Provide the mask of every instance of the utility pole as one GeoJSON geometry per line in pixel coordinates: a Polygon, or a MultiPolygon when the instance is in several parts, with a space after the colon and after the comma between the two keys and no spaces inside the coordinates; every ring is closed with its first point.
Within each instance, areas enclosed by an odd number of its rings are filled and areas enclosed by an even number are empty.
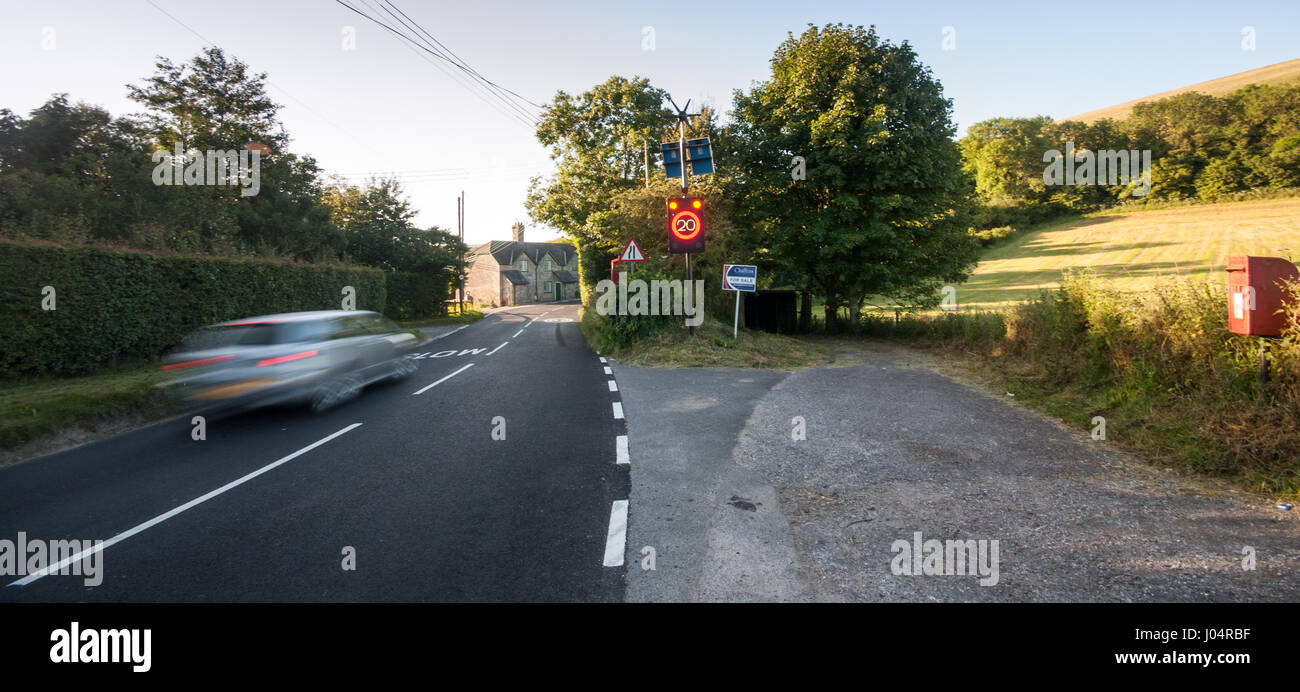
{"type": "MultiPolygon", "coordinates": [[[[673,100],[669,99],[677,113],[677,119],[679,123],[679,158],[681,170],[681,185],[682,189],[681,196],[686,197],[688,193],[687,159],[685,141],[685,133],[687,122],[692,115],[687,112],[691,99],[687,100],[684,108],[678,108],[673,100]]],[[[687,275],[687,296],[691,301],[691,305],[695,305],[693,293],[694,289],[691,253],[687,252],[685,256],[687,275]]],[[[694,336],[694,325],[688,325],[690,335],[694,336]]]]}
{"type": "Polygon", "coordinates": [[[465,291],[464,272],[464,193],[463,189],[458,199],[457,217],[460,246],[458,249],[459,261],[459,268],[458,277],[459,281],[458,312],[460,316],[464,316],[464,295],[465,291]]]}

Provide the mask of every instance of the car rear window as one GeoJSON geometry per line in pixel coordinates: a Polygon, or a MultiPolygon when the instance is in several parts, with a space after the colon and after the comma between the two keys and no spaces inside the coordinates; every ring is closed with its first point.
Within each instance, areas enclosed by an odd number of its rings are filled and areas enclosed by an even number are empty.
{"type": "Polygon", "coordinates": [[[333,327],[329,320],[310,320],[304,321],[287,322],[281,325],[277,341],[285,343],[324,341],[329,338],[333,327]]]}
{"type": "Polygon", "coordinates": [[[179,350],[186,352],[216,349],[234,346],[251,346],[270,345],[275,343],[275,324],[262,324],[231,325],[207,327],[199,330],[188,337],[181,344],[179,350]]]}

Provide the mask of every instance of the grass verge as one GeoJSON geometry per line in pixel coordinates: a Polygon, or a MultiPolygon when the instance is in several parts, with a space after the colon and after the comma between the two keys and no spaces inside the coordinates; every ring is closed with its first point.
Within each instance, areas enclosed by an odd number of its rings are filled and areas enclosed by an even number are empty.
{"type": "Polygon", "coordinates": [[[469,309],[463,314],[454,314],[442,317],[397,321],[398,326],[408,328],[414,328],[444,325],[471,324],[480,320],[485,316],[481,311],[469,309]]]}
{"type": "Polygon", "coordinates": [[[620,339],[618,329],[611,320],[589,309],[583,309],[581,326],[590,344],[601,353],[628,365],[671,368],[694,367],[718,367],[791,369],[831,364],[834,359],[831,350],[824,345],[793,337],[751,330],[741,330],[737,338],[732,337],[732,325],[707,317],[692,336],[680,317],[667,319],[641,331],[634,338],[620,339]]]}
{"type": "Polygon", "coordinates": [[[156,361],[125,366],[88,376],[66,378],[48,377],[0,382],[0,463],[10,463],[84,441],[87,429],[115,429],[127,425],[161,419],[178,411],[178,407],[153,386],[165,377],[156,361]]]}

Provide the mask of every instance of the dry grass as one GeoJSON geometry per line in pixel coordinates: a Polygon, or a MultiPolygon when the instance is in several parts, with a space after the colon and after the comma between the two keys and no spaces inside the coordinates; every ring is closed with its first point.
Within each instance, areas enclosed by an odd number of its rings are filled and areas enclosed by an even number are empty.
{"type": "Polygon", "coordinates": [[[1300,59],[1295,59],[1203,82],[1137,99],[1062,119],[1090,123],[1105,118],[1120,120],[1128,117],[1136,104],[1170,97],[1183,93],[1194,91],[1216,96],[1221,96],[1235,91],[1250,84],[1275,84],[1280,85],[1300,82],[1300,59]]]}

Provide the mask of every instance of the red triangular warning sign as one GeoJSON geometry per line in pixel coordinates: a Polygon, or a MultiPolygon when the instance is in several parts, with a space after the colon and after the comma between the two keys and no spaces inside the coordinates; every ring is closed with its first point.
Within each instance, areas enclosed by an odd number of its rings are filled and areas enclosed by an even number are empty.
{"type": "Polygon", "coordinates": [[[639,246],[636,242],[634,238],[628,240],[629,241],[619,259],[620,262],[644,262],[646,260],[639,246]]]}

